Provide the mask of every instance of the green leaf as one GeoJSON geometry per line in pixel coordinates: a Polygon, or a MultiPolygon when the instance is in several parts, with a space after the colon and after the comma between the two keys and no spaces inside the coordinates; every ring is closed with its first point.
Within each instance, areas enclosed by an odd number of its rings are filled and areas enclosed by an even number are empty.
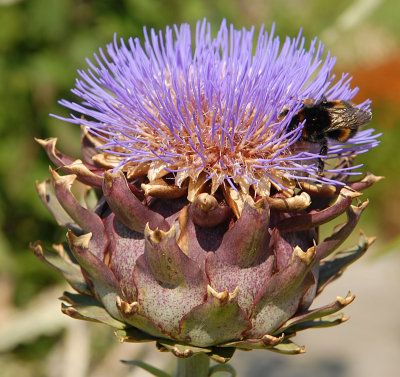
{"type": "Polygon", "coordinates": [[[341,324],[349,319],[349,317],[341,313],[337,314],[334,314],[317,319],[309,321],[305,321],[294,325],[289,328],[285,331],[285,334],[290,335],[288,334],[296,333],[303,330],[314,328],[320,328],[331,327],[336,326],[341,324]]]}
{"type": "Polygon", "coordinates": [[[281,343],[271,348],[270,350],[278,353],[290,355],[301,354],[305,352],[305,348],[304,346],[300,346],[286,338],[281,342],[281,343]]]}
{"type": "Polygon", "coordinates": [[[164,348],[173,353],[176,357],[180,357],[182,358],[186,357],[190,357],[197,354],[204,353],[208,353],[212,351],[208,348],[205,348],[199,347],[183,344],[177,343],[177,342],[173,340],[163,339],[164,340],[159,340],[158,344],[164,347],[164,348]]]}
{"type": "Polygon", "coordinates": [[[228,362],[232,358],[236,348],[232,347],[222,348],[224,347],[213,347],[211,351],[208,355],[211,359],[219,363],[223,364],[228,362]]]}
{"type": "Polygon", "coordinates": [[[63,245],[53,245],[54,250],[48,249],[45,248],[40,241],[38,241],[30,245],[30,248],[37,257],[57,271],[62,274],[67,281],[71,286],[73,288],[79,292],[89,295],[91,294],[90,290],[86,283],[79,266],[71,261],[63,245]]]}
{"type": "Polygon", "coordinates": [[[90,296],[79,294],[72,293],[68,292],[64,292],[64,295],[60,299],[68,304],[62,304],[62,312],[67,315],[73,318],[89,321],[101,322],[115,328],[120,329],[124,329],[126,326],[126,324],[112,317],[107,311],[97,300],[90,296]]]}
{"type": "Polygon", "coordinates": [[[130,328],[120,329],[116,331],[115,330],[115,335],[118,337],[121,342],[129,342],[136,343],[147,342],[151,342],[156,340],[158,339],[138,329],[133,327],[128,327],[130,328]]]}
{"type": "Polygon", "coordinates": [[[141,361],[131,360],[133,361],[120,360],[124,363],[130,365],[134,365],[139,367],[147,371],[153,375],[159,377],[172,377],[172,376],[165,372],[146,363],[141,361]]]}

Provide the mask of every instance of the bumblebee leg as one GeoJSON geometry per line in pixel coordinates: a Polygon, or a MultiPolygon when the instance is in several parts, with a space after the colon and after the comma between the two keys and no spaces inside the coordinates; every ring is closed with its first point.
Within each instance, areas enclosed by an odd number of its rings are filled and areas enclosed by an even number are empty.
{"type": "Polygon", "coordinates": [[[322,103],[327,102],[327,97],[326,99],[325,95],[322,95],[320,101],[319,99],[318,103],[322,103]]]}
{"type": "MultiPolygon", "coordinates": [[[[325,163],[323,159],[319,157],[317,165],[318,167],[318,174],[319,176],[323,176],[324,167],[325,163]]],[[[328,146],[327,148],[326,140],[321,146],[320,153],[319,151],[320,156],[326,156],[328,151],[328,146]]]]}

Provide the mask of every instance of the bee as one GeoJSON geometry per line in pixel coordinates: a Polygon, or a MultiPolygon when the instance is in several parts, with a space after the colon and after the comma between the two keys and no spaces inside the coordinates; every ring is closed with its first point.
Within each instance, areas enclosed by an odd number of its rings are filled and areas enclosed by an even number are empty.
{"type": "MultiPolygon", "coordinates": [[[[320,148],[319,155],[323,156],[317,160],[318,176],[323,176],[324,166],[324,160],[321,158],[327,155],[328,149],[328,139],[345,142],[352,137],[373,118],[371,112],[360,109],[354,104],[348,101],[340,100],[327,100],[324,96],[319,100],[307,99],[303,101],[303,106],[292,118],[287,129],[287,133],[297,128],[301,122],[305,121],[301,136],[299,140],[319,144],[320,148]]],[[[283,120],[290,110],[285,108],[278,116],[278,121],[283,120]]]]}

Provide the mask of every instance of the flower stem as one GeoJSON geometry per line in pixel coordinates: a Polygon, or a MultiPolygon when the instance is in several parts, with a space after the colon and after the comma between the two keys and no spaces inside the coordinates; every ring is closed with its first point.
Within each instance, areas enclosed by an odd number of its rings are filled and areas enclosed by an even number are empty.
{"type": "Polygon", "coordinates": [[[209,373],[209,358],[203,353],[198,353],[191,357],[187,358],[178,358],[178,365],[176,377],[207,377],[209,373]]]}

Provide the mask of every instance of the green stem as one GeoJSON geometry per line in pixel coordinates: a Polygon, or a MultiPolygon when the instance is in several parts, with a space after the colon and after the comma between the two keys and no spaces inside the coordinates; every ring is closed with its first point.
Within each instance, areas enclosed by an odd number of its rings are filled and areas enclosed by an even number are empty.
{"type": "Polygon", "coordinates": [[[203,353],[198,353],[193,356],[188,358],[178,358],[178,365],[176,377],[207,377],[209,373],[209,364],[210,362],[208,357],[203,353]]]}

